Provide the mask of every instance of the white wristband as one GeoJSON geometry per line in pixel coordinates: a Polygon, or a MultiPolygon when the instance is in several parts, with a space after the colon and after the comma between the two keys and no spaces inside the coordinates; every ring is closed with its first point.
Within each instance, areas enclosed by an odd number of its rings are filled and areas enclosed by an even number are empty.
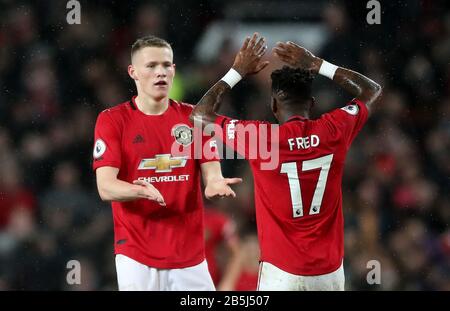
{"type": "Polygon", "coordinates": [[[327,77],[332,80],[336,71],[338,68],[338,66],[332,64],[324,60],[323,60],[319,70],[319,74],[327,77]]]}
{"type": "Polygon", "coordinates": [[[231,68],[227,73],[221,80],[228,84],[231,87],[229,88],[233,88],[242,78],[242,77],[235,69],[231,68]]]}

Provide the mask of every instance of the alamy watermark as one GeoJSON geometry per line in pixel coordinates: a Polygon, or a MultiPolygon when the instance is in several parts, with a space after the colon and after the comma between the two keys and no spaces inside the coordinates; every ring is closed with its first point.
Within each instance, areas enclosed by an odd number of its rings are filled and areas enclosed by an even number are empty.
{"type": "Polygon", "coordinates": [[[66,279],[67,284],[72,285],[80,285],[81,283],[81,265],[79,261],[77,260],[71,260],[67,262],[66,267],[69,271],[67,272],[66,279]]]}
{"type": "Polygon", "coordinates": [[[381,284],[381,265],[379,261],[377,260],[371,260],[367,262],[366,268],[371,270],[367,273],[366,280],[369,285],[372,285],[377,284],[377,285],[381,284]]]}
{"type": "Polygon", "coordinates": [[[379,1],[377,0],[371,0],[367,2],[366,8],[371,10],[367,13],[366,20],[369,25],[379,24],[377,25],[381,24],[381,5],[379,1]]]}
{"type": "Polygon", "coordinates": [[[194,123],[194,127],[190,129],[187,125],[181,124],[175,125],[171,133],[176,138],[171,147],[171,156],[180,158],[184,157],[188,158],[191,156],[195,159],[205,159],[209,160],[217,158],[224,159],[235,159],[235,150],[237,154],[236,158],[239,159],[259,160],[262,170],[272,170],[278,167],[279,163],[279,126],[276,124],[260,123],[262,124],[248,123],[244,123],[237,120],[230,120],[224,124],[224,130],[220,125],[212,123],[202,128],[202,118],[195,118],[194,123]],[[218,150],[217,146],[217,142],[223,142],[232,147],[231,149],[218,150]]]}
{"type": "Polygon", "coordinates": [[[71,0],[67,2],[66,7],[69,10],[66,16],[66,20],[69,25],[80,24],[81,24],[81,5],[79,1],[75,0],[71,0]]]}

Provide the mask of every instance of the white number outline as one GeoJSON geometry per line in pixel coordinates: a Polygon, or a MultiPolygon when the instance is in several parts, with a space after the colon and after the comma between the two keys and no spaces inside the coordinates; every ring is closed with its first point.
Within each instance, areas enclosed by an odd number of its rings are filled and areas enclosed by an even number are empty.
{"type": "MultiPolygon", "coordinates": [[[[326,186],[326,184],[333,157],[333,154],[310,160],[303,161],[302,166],[302,171],[307,171],[320,168],[321,169],[312,200],[309,215],[314,215],[320,212],[322,201],[326,186]]],[[[297,162],[287,162],[281,164],[281,173],[286,173],[288,178],[293,212],[293,218],[303,217],[303,205],[301,193],[300,181],[298,175],[297,162]]]]}

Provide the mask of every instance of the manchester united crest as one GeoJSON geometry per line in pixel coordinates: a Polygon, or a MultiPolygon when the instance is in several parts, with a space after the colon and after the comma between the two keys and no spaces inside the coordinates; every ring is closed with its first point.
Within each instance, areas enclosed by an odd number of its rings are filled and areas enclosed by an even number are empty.
{"type": "Polygon", "coordinates": [[[187,146],[191,144],[193,140],[193,135],[192,128],[184,124],[178,124],[173,127],[172,131],[172,135],[175,138],[176,142],[184,146],[187,146]]]}

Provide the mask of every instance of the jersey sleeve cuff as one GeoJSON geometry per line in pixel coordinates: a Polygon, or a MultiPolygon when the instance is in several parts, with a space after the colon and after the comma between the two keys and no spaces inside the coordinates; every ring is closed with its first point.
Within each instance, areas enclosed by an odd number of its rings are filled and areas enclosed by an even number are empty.
{"type": "Polygon", "coordinates": [[[357,104],[359,108],[364,114],[368,114],[368,110],[366,104],[362,101],[358,99],[354,98],[352,101],[352,103],[357,104]]]}
{"type": "Polygon", "coordinates": [[[223,127],[227,120],[231,119],[230,118],[222,115],[218,115],[216,118],[215,123],[216,124],[223,128],[223,127]]]}
{"type": "Polygon", "coordinates": [[[120,169],[120,164],[118,162],[114,161],[107,161],[99,163],[94,162],[93,167],[94,172],[97,169],[101,167],[109,166],[110,167],[114,167],[120,169]]]}

